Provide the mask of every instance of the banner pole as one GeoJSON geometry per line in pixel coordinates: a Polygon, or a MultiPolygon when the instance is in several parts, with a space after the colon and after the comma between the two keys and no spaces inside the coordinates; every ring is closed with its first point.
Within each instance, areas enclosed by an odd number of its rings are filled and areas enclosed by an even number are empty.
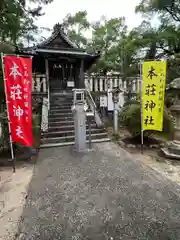
{"type": "Polygon", "coordinates": [[[14,174],[16,170],[15,166],[15,162],[14,153],[12,141],[11,132],[10,120],[9,115],[9,111],[7,102],[8,100],[7,101],[7,96],[6,81],[8,79],[5,79],[4,64],[4,57],[3,53],[1,53],[2,67],[3,74],[4,80],[4,88],[6,100],[7,113],[8,121],[9,134],[10,146],[12,161],[12,166],[14,174]]]}
{"type": "Polygon", "coordinates": [[[140,101],[141,117],[141,153],[143,154],[144,137],[143,128],[143,97],[142,95],[143,91],[143,87],[142,72],[142,63],[140,60],[140,101]]]}

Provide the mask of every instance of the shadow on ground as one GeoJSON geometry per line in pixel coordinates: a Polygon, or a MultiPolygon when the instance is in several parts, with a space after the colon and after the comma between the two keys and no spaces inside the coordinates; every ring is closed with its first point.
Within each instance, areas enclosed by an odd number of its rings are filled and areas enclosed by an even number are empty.
{"type": "Polygon", "coordinates": [[[70,147],[47,149],[41,149],[29,189],[27,200],[15,239],[32,240],[70,240],[105,240],[109,239],[114,240],[133,240],[137,239],[142,240],[161,240],[180,239],[180,190],[178,186],[170,182],[152,170],[140,165],[140,163],[135,161],[130,154],[112,143],[96,144],[94,151],[86,154],[76,154],[70,147]]]}

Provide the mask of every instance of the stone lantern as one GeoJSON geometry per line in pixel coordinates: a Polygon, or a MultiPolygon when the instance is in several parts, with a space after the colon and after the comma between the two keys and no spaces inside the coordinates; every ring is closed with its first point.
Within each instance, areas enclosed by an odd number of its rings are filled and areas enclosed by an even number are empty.
{"type": "Polygon", "coordinates": [[[180,78],[175,78],[167,87],[167,92],[172,92],[175,97],[174,102],[174,104],[170,107],[171,113],[173,117],[175,126],[174,140],[168,144],[167,148],[163,148],[162,150],[167,157],[176,158],[176,159],[180,159],[180,78]]]}

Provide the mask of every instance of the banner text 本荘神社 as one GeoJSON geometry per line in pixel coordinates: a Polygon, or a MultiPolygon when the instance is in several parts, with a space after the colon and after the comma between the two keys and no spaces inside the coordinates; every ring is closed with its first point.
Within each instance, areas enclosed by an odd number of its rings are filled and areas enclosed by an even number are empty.
{"type": "Polygon", "coordinates": [[[25,58],[13,56],[4,56],[4,70],[5,74],[4,79],[6,91],[6,98],[8,107],[8,111],[10,124],[11,137],[13,142],[21,143],[26,146],[33,146],[32,125],[32,106],[31,102],[32,88],[32,58],[25,58]]]}
{"type": "Polygon", "coordinates": [[[143,130],[151,130],[162,131],[163,127],[164,104],[165,87],[166,83],[166,64],[168,64],[164,61],[151,61],[149,62],[145,62],[143,63],[142,72],[142,122],[143,120],[142,126],[143,130]]]}

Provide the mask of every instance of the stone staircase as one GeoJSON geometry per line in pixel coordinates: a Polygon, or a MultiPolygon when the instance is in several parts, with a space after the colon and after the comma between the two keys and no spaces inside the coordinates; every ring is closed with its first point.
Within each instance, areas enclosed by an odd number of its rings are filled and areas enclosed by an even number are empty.
{"type": "MultiPolygon", "coordinates": [[[[74,128],[73,115],[71,109],[73,101],[73,99],[72,92],[69,93],[63,94],[52,94],[51,96],[50,103],[50,107],[48,119],[48,132],[46,132],[42,133],[41,140],[41,148],[58,146],[73,145],[74,143],[74,128]]],[[[95,122],[92,122],[91,127],[91,136],[92,142],[100,142],[109,141],[109,139],[106,131],[103,127],[99,128],[97,127],[95,122]]],[[[86,125],[87,133],[87,143],[88,141],[89,133],[88,124],[86,125]]]]}

